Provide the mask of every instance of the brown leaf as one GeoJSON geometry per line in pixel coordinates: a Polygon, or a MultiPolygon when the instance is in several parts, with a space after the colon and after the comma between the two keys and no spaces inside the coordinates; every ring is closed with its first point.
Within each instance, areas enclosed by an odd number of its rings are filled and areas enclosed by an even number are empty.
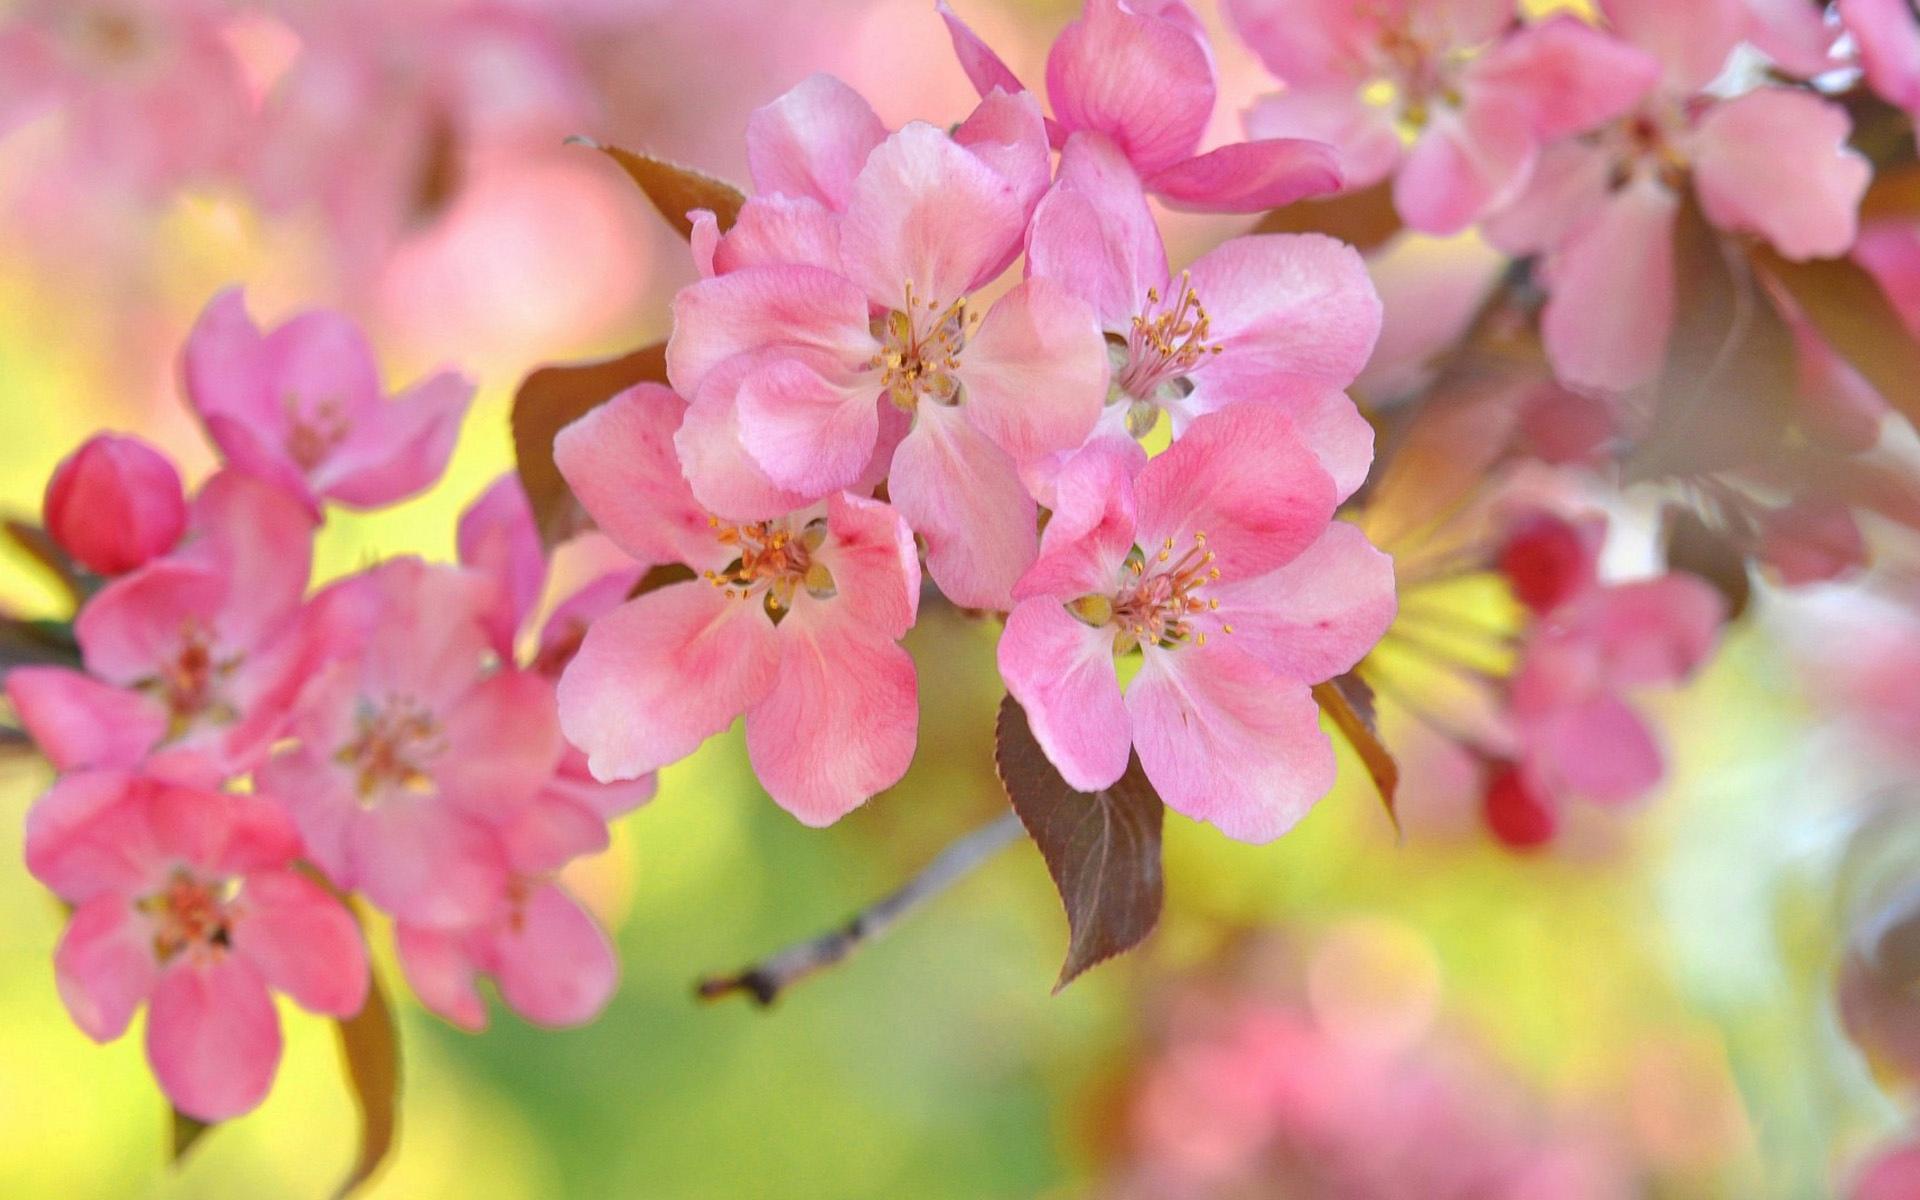
{"type": "Polygon", "coordinates": [[[1065,907],[1071,938],[1056,993],[1088,968],[1137,946],[1153,930],[1162,909],[1163,885],[1161,851],[1162,802],[1144,774],[1136,754],[1123,777],[1111,787],[1095,794],[1076,791],[1058,774],[1031,733],[1023,710],[1010,695],[1002,702],[996,729],[996,768],[1016,813],[1040,850],[1065,907]]]}
{"type": "Polygon", "coordinates": [[[1667,564],[1672,569],[1688,572],[1700,578],[1719,591],[1726,602],[1728,621],[1738,619],[1747,609],[1751,596],[1751,582],[1744,553],[1728,535],[1711,527],[1692,509],[1675,506],[1667,509],[1664,531],[1667,564]]]}
{"type": "Polygon", "coordinates": [[[347,1076],[361,1116],[359,1150],[352,1168],[335,1193],[336,1200],[344,1200],[371,1178],[393,1146],[397,1122],[400,1079],[400,1055],[397,1033],[389,1005],[376,975],[371,978],[366,1001],[358,1015],[335,1022],[347,1076]]]}
{"type": "Polygon", "coordinates": [[[214,1125],[204,1122],[175,1108],[170,1108],[169,1162],[176,1166],[180,1164],[186,1155],[214,1125]]]}
{"type": "Polygon", "coordinates": [[[641,189],[655,208],[683,238],[690,238],[693,226],[686,214],[698,208],[715,212],[719,229],[724,232],[732,226],[746,198],[736,186],[693,169],[648,154],[600,144],[585,138],[572,138],[571,142],[601,151],[614,160],[641,189]]]}
{"type": "Polygon", "coordinates": [[[61,666],[78,669],[81,665],[81,654],[70,623],[61,621],[0,618],[0,682],[12,668],[26,666],[61,666]]]}
{"type": "Polygon", "coordinates": [[[1897,410],[1916,424],[1920,424],[1920,346],[1872,275],[1849,258],[1792,262],[1761,243],[1751,252],[1756,266],[1779,283],[1821,335],[1897,410]]]}
{"type": "Polygon", "coordinates": [[[694,580],[700,577],[692,568],[680,563],[663,563],[654,566],[645,572],[629,591],[628,598],[633,599],[672,584],[694,580]]]}
{"type": "Polygon", "coordinates": [[[1400,828],[1396,805],[1396,797],[1399,774],[1397,763],[1378,733],[1373,691],[1357,674],[1351,672],[1312,687],[1315,701],[1358,754],[1377,790],[1387,814],[1397,833],[1400,828]]]}
{"type": "Polygon", "coordinates": [[[1365,189],[1328,198],[1300,201],[1269,213],[1254,227],[1257,233],[1321,232],[1347,242],[1364,253],[1381,246],[1401,231],[1402,225],[1393,201],[1390,184],[1383,183],[1365,189]]]}
{"type": "Polygon", "coordinates": [[[1678,211],[1674,240],[1676,319],[1664,368],[1654,390],[1652,415],[1646,433],[1625,466],[1631,481],[1694,476],[1749,464],[1780,451],[1796,409],[1797,370],[1789,331],[1737,247],[1707,221],[1691,198],[1678,211]]]}
{"type": "Polygon", "coordinates": [[[24,520],[9,518],[0,524],[7,538],[38,563],[61,584],[76,607],[85,601],[98,584],[98,580],[90,580],[86,573],[66,553],[44,528],[24,520]]]}
{"type": "Polygon", "coordinates": [[[632,385],[646,381],[665,383],[665,344],[659,342],[618,358],[583,364],[542,367],[526,377],[515,395],[511,419],[519,477],[531,505],[543,541],[549,549],[589,527],[589,521],[558,470],[553,457],[554,439],[563,427],[632,385]]]}

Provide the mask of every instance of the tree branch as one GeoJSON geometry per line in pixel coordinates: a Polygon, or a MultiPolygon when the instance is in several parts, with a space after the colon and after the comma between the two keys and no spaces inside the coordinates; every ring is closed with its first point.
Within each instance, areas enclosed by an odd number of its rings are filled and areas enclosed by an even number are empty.
{"type": "Polygon", "coordinates": [[[1024,834],[1024,827],[1012,812],[952,842],[922,872],[891,893],[862,910],[838,928],[779,951],[737,973],[708,976],[697,984],[697,996],[712,1001],[740,991],[762,1006],[770,1006],[783,990],[847,957],[863,943],[881,936],[912,910],[960,880],[1024,834]]]}

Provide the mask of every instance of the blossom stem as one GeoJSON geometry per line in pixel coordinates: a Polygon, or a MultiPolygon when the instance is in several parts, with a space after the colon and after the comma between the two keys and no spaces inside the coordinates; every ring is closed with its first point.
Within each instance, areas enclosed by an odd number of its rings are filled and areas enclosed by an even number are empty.
{"type": "Polygon", "coordinates": [[[1024,829],[1012,812],[957,839],[938,854],[924,870],[897,889],[856,913],[840,927],[787,947],[735,973],[709,976],[699,981],[696,991],[701,1000],[715,1000],[740,991],[762,1006],[770,1006],[785,989],[842,960],[867,941],[880,937],[911,911],[959,881],[1023,835],[1024,829]]]}

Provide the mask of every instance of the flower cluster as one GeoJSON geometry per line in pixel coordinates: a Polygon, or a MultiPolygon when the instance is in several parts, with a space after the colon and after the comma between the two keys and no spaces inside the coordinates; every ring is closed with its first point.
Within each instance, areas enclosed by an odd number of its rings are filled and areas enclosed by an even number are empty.
{"type": "Polygon", "coordinates": [[[148,1054],[163,1089],[182,1111],[211,1122],[257,1106],[271,1084],[282,1045],[270,989],[319,1014],[354,1016],[368,991],[367,953],[348,895],[393,917],[402,967],[426,1006],[467,1028],[486,1022],[475,976],[493,975],[507,1004],[535,1022],[566,1025],[591,1018],[611,994],[616,968],[607,938],[554,878],[567,861],[607,846],[607,821],[649,797],[651,778],[602,787],[561,740],[552,689],[586,622],[634,582],[626,571],[590,586],[557,608],[524,666],[518,651],[547,574],[527,500],[511,477],[492,488],[462,519],[458,567],[402,557],[309,591],[313,544],[328,501],[375,508],[416,494],[440,478],[473,386],[445,372],[389,399],[366,341],[340,314],[307,312],[263,333],[232,291],[210,303],[183,353],[188,399],[227,463],[185,501],[177,471],[156,451],[135,439],[104,434],[75,451],[49,482],[45,514],[52,538],[99,580],[74,622],[79,666],[23,666],[7,674],[6,691],[20,721],[61,775],[28,815],[28,868],[74,910],[55,958],[61,994],[81,1029],[102,1041],[119,1036],[146,1001],[148,1054]]]}

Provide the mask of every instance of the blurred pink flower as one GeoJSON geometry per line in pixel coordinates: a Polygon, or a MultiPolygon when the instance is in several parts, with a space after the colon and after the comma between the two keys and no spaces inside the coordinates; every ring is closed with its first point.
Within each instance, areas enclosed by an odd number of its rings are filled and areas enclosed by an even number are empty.
{"type": "Polygon", "coordinates": [[[1845,30],[1852,35],[1858,60],[1868,85],[1885,100],[1911,113],[1920,111],[1920,23],[1907,0],[1838,0],[1837,11],[1845,30]]]}
{"type": "Polygon", "coordinates": [[[454,372],[440,372],[391,399],[384,397],[375,356],[360,331],[342,314],[324,311],[303,312],[265,335],[249,316],[238,288],[219,293],[201,314],[184,349],[183,367],[189,401],[228,461],[303,500],[317,512],[322,499],[368,509],[393,503],[428,488],[445,471],[474,385],[454,372]]]}
{"type": "Polygon", "coordinates": [[[172,463],[150,445],[134,437],[102,434],[93,437],[57,466],[47,485],[42,512],[48,533],[81,565],[106,577],[123,574],[172,549],[185,528],[187,513],[180,477],[172,463]]]}
{"type": "Polygon", "coordinates": [[[26,859],[34,876],[75,908],[54,957],[60,993],[77,1025],[98,1042],[119,1037],[142,1002],[149,1003],[146,1053],[162,1088],[179,1109],[206,1122],[233,1118],[258,1106],[270,1087],[281,1053],[281,1033],[270,991],[282,991],[308,1011],[346,1018],[361,1009],[369,982],[365,949],[353,916],[322,887],[293,869],[301,848],[297,833],[280,808],[265,796],[206,791],[107,771],[68,775],[34,805],[27,818],[26,859]]]}
{"type": "MultiPolygon", "coordinates": [[[[1290,137],[1265,137],[1197,153],[1218,94],[1213,59],[1199,16],[1181,0],[1086,0],[1081,16],[1063,29],[1048,55],[1045,86],[1055,114],[1048,122],[1049,139],[1059,147],[1074,133],[1085,133],[1117,150],[1147,187],[1174,207],[1217,212],[1256,212],[1335,190],[1342,184],[1334,150],[1321,142],[1290,137]]],[[[981,96],[1026,90],[1005,63],[941,0],[937,7],[949,26],[957,58],[981,96]]]]}
{"type": "Polygon", "coordinates": [[[1906,1142],[1881,1150],[1859,1170],[1846,1194],[1848,1200],[1909,1200],[1920,1195],[1920,1143],[1906,1142]]]}
{"type": "Polygon", "coordinates": [[[1095,444],[1066,465],[1057,480],[1057,502],[1036,562],[1022,579],[997,652],[1002,675],[1049,759],[1073,787],[1087,792],[1106,788],[1125,772],[1131,750],[1168,806],[1245,841],[1267,841],[1282,835],[1333,785],[1336,764],[1309,687],[1350,669],[1386,631],[1395,609],[1391,562],[1351,526],[1332,522],[1337,488],[1299,431],[1276,407],[1242,403],[1195,420],[1183,436],[1129,479],[1130,457],[1109,444],[1095,444]],[[1138,650],[1139,672],[1123,690],[1115,660],[1138,650]]]}
{"type": "Polygon", "coordinates": [[[275,755],[256,774],[263,788],[281,797],[299,824],[312,856],[339,886],[360,890],[375,904],[406,922],[456,927],[491,914],[508,887],[509,871],[496,831],[516,818],[554,774],[563,750],[549,681],[506,664],[489,669],[487,619],[496,597],[490,582],[475,573],[398,558],[337,583],[314,598],[311,620],[332,661],[311,678],[295,707],[289,731],[298,744],[275,755]]]}
{"type": "MultiPolygon", "coordinates": [[[[1197,416],[1240,402],[1272,404],[1288,415],[1334,478],[1343,499],[1361,483],[1372,457],[1372,430],[1343,392],[1364,366],[1380,329],[1380,304],[1361,258],[1351,247],[1317,234],[1234,237],[1206,254],[1175,278],[1141,186],[1109,140],[1077,133],[1066,141],[1057,181],[1037,209],[1027,241],[1029,277],[1053,281],[1091,304],[1107,337],[1110,380],[1097,434],[1130,443],[1152,430],[1166,412],[1178,437],[1197,416]]],[[[1055,455],[1054,469],[1076,446],[1055,455]]]]}
{"type": "Polygon", "coordinates": [[[147,765],[147,770],[216,783],[251,770],[283,728],[288,707],[310,663],[301,610],[310,567],[314,521],[297,501],[245,474],[228,470],[208,481],[195,499],[188,535],[178,550],[112,582],[85,604],[74,625],[86,672],[54,667],[19,668],[7,674],[7,692],[25,727],[58,770],[147,765]]]}
{"type": "Polygon", "coordinates": [[[627,779],[676,761],[745,713],[748,757],[768,794],[805,824],[828,825],[901,777],[912,757],[918,718],[913,661],[897,643],[916,618],[921,573],[912,534],[890,506],[844,492],[801,511],[751,523],[726,522],[702,508],[680,475],[673,440],[689,410],[677,395],[655,384],[631,388],[561,431],[555,461],[601,530],[643,565],[684,564],[701,576],[659,586],[593,622],[559,686],[561,721],[569,740],[587,754],[595,778],[627,779]]]}
{"type": "Polygon", "coordinates": [[[1357,5],[1328,0],[1304,4],[1275,0],[1231,0],[1227,8],[1240,33],[1287,89],[1257,103],[1246,119],[1254,136],[1313,137],[1337,146],[1346,188],[1363,188],[1393,177],[1394,204],[1410,228],[1433,234],[1455,234],[1519,195],[1544,147],[1625,114],[1653,84],[1660,68],[1649,55],[1569,15],[1519,27],[1513,0],[1405,0],[1385,5],[1357,5]],[[1373,91],[1383,84],[1392,90],[1389,104],[1377,103],[1373,91]],[[1404,149],[1400,129],[1420,130],[1404,149]]]}

